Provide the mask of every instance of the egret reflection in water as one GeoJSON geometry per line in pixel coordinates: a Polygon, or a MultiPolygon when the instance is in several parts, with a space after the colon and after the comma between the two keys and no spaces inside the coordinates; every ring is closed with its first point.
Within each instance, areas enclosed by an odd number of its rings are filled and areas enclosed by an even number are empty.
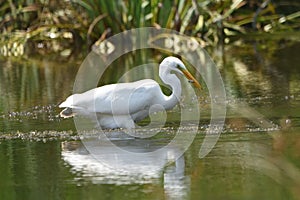
{"type": "Polygon", "coordinates": [[[102,142],[99,146],[99,141],[91,140],[89,144],[89,148],[93,147],[91,155],[80,142],[75,141],[62,143],[62,159],[71,166],[73,172],[83,174],[84,177],[95,184],[114,184],[119,185],[142,184],[160,184],[161,176],[163,177],[164,194],[171,199],[175,198],[180,199],[186,197],[188,194],[188,188],[190,188],[190,181],[189,177],[185,176],[185,162],[183,156],[176,160],[174,160],[174,154],[178,151],[176,147],[172,148],[164,148],[162,153],[160,152],[156,154],[145,154],[146,151],[149,151],[149,148],[154,146],[159,147],[154,140],[134,141],[130,139],[126,140],[115,140],[116,144],[123,149],[122,151],[116,150],[116,148],[102,142]]]}

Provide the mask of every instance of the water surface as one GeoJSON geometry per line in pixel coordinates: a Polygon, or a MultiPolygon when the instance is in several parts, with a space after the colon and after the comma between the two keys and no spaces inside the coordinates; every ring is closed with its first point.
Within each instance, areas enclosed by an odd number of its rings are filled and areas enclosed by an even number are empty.
{"type": "MultiPolygon", "coordinates": [[[[42,198],[55,199],[204,199],[299,199],[300,177],[300,93],[299,42],[271,41],[242,41],[246,44],[235,43],[211,54],[219,67],[226,87],[228,107],[225,129],[213,150],[204,159],[199,159],[198,155],[210,117],[209,96],[204,92],[199,99],[202,108],[199,130],[192,144],[182,157],[175,161],[171,157],[179,150],[174,147],[167,148],[164,153],[155,157],[131,157],[116,154],[107,146],[99,146],[98,152],[105,152],[105,162],[97,162],[84,147],[79,138],[72,119],[63,120],[58,116],[59,110],[57,105],[72,93],[73,84],[80,62],[75,59],[57,61],[57,59],[48,57],[19,59],[15,58],[0,58],[0,199],[38,199],[42,198]],[[124,163],[121,168],[106,165],[115,161],[116,155],[119,161],[124,163]],[[125,165],[129,170],[122,170],[125,165]],[[274,48],[265,48],[269,45],[274,48]]],[[[167,125],[158,136],[144,140],[128,138],[121,139],[110,133],[118,146],[129,151],[143,152],[153,148],[161,148],[170,142],[176,133],[180,113],[180,109],[177,107],[168,113],[167,125]]],[[[115,83],[130,67],[134,61],[129,59],[116,62],[99,84],[115,83]]],[[[194,127],[198,127],[197,122],[190,121],[185,127],[186,135],[194,127]]],[[[157,72],[156,70],[145,71],[145,75],[157,72]]],[[[138,59],[136,64],[143,64],[138,59]]]]}

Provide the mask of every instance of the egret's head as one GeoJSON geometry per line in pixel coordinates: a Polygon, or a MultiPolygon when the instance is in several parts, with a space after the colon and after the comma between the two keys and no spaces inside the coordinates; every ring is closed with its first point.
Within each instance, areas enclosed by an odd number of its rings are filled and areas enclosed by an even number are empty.
{"type": "Polygon", "coordinates": [[[185,75],[185,76],[189,81],[189,82],[193,83],[194,86],[200,89],[201,89],[201,85],[199,83],[190,73],[187,69],[182,61],[176,57],[173,57],[171,56],[166,58],[161,62],[160,66],[166,69],[168,69],[169,72],[174,71],[179,73],[185,75]]]}

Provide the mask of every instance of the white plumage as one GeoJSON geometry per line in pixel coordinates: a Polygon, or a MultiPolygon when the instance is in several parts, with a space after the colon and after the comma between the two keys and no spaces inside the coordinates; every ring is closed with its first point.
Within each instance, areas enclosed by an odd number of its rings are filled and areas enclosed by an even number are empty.
{"type": "MultiPolygon", "coordinates": [[[[164,95],[159,85],[155,80],[147,79],[129,83],[122,83],[106,85],[90,90],[80,94],[75,94],[68,97],[64,102],[59,105],[60,108],[66,108],[59,114],[65,118],[70,117],[76,114],[81,115],[91,115],[91,113],[96,113],[99,125],[103,128],[124,128],[131,129],[135,127],[134,122],[138,122],[148,116],[150,107],[157,104],[160,105],[160,109],[168,110],[173,108],[179,101],[181,94],[181,84],[179,78],[173,73],[184,74],[196,87],[200,88],[200,84],[198,82],[187,70],[184,64],[177,57],[166,57],[161,63],[159,67],[159,76],[164,83],[170,86],[172,90],[172,94],[169,96],[164,95]]],[[[159,111],[159,109],[153,110],[150,111],[159,111]]]]}

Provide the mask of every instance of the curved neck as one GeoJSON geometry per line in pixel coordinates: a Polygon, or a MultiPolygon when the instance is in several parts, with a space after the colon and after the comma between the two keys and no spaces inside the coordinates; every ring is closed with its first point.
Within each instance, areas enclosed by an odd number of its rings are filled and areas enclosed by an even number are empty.
{"type": "Polygon", "coordinates": [[[167,110],[172,108],[179,102],[181,95],[181,90],[182,90],[180,81],[176,75],[175,74],[171,74],[170,71],[165,71],[165,70],[159,73],[160,77],[164,83],[170,86],[171,86],[172,92],[173,93],[169,96],[165,96],[164,98],[164,102],[162,103],[163,107],[167,110]]]}

